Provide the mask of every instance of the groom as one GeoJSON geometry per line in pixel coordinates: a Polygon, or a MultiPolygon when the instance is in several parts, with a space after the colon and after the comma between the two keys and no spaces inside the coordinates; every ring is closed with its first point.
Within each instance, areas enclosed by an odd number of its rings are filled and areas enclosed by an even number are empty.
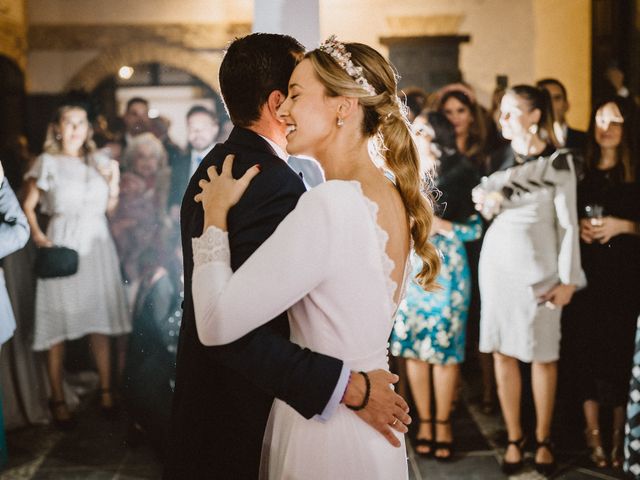
{"type": "MultiPolygon", "coordinates": [[[[212,165],[220,166],[226,154],[235,153],[234,174],[236,178],[252,165],[260,164],[262,173],[254,179],[238,204],[228,214],[228,225],[232,267],[235,271],[273,232],[279,223],[294,207],[305,190],[302,180],[286,163],[286,126],[277,115],[277,109],[286,97],[289,77],[305,50],[296,40],[288,36],[272,34],[253,34],[236,40],[229,46],[220,68],[221,92],[234,127],[227,141],[214,147],[191,179],[183,200],[181,214],[185,280],[184,309],[177,360],[176,386],[173,407],[170,443],[164,475],[164,479],[187,479],[210,478],[252,480],[258,478],[262,441],[274,396],[286,402],[310,421],[327,421],[341,402],[355,407],[363,402],[365,389],[364,376],[351,371],[341,360],[304,349],[290,342],[286,312],[232,344],[218,347],[205,347],[199,342],[196,330],[191,284],[193,268],[191,240],[203,233],[203,210],[192,198],[199,190],[198,181],[206,177],[206,169],[212,165]]],[[[390,428],[405,432],[409,420],[406,403],[388,385],[398,379],[385,370],[368,371],[371,382],[371,394],[368,407],[356,413],[395,445],[400,445],[390,428]]],[[[251,291],[247,291],[246,302],[253,301],[251,291]]]]}

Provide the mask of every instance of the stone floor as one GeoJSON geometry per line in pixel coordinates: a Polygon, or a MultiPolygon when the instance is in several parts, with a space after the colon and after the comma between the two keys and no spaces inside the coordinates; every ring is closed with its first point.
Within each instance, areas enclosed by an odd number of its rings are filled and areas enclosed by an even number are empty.
{"type": "MultiPolygon", "coordinates": [[[[46,480],[98,479],[112,480],[155,479],[161,476],[161,462],[147,445],[140,445],[135,448],[126,445],[126,421],[123,417],[115,421],[108,421],[100,416],[92,399],[86,399],[78,412],[78,426],[72,432],[62,433],[48,426],[32,427],[8,433],[10,463],[0,476],[0,480],[16,480],[31,479],[46,480]]],[[[443,480],[447,479],[488,480],[506,478],[500,471],[499,464],[501,451],[498,447],[505,435],[499,414],[483,415],[475,404],[466,402],[455,414],[453,426],[458,446],[456,460],[447,463],[421,458],[409,450],[410,479],[443,480]]],[[[609,470],[596,470],[589,468],[584,451],[574,451],[558,450],[559,468],[553,478],[570,480],[589,479],[625,479],[620,473],[609,470]]],[[[543,478],[529,467],[514,479],[529,480],[543,478]]]]}

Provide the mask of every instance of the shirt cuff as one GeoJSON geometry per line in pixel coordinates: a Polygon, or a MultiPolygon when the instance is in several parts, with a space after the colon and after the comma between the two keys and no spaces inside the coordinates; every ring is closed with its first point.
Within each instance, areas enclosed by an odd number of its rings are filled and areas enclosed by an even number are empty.
{"type": "Polygon", "coordinates": [[[346,364],[343,364],[342,370],[339,378],[333,393],[323,411],[320,415],[316,414],[313,418],[318,421],[325,422],[329,420],[339,405],[343,397],[347,387],[351,371],[346,364]]]}

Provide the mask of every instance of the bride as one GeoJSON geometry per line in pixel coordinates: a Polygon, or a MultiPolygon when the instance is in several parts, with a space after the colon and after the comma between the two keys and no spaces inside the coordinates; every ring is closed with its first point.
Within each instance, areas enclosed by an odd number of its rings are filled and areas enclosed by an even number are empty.
{"type": "MultiPolygon", "coordinates": [[[[226,158],[220,175],[213,166],[208,171],[210,181],[200,180],[202,191],[194,198],[204,206],[203,236],[193,239],[193,294],[198,335],[204,345],[219,345],[233,342],[288,308],[292,340],[302,346],[345,360],[352,370],[365,371],[387,367],[387,342],[408,273],[407,260],[411,247],[425,261],[416,279],[426,290],[433,287],[439,267],[438,255],[428,239],[432,218],[431,202],[423,195],[418,156],[397,93],[397,77],[391,65],[374,49],[358,43],[344,44],[331,37],[317,49],[307,53],[291,75],[288,96],[277,112],[288,126],[288,153],[310,155],[321,163],[328,181],[303,195],[294,211],[285,218],[274,233],[234,274],[230,268],[226,213],[236,204],[260,167],[254,165],[237,181],[231,176],[233,156],[226,158]],[[367,145],[375,138],[393,182],[372,162],[367,145]]],[[[394,448],[342,403],[328,422],[308,421],[281,400],[274,401],[263,453],[263,476],[274,479],[401,479],[407,476],[406,450],[394,448]]],[[[366,408],[367,391],[360,406],[366,408]]],[[[403,445],[402,435],[394,431],[403,445]]]]}

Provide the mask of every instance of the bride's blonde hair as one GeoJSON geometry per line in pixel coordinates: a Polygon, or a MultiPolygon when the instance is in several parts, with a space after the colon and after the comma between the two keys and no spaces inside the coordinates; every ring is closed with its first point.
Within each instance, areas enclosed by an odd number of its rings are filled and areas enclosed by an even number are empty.
{"type": "Polygon", "coordinates": [[[345,43],[345,48],[354,64],[363,68],[362,75],[375,91],[373,95],[360,85],[328,54],[319,49],[308,52],[304,57],[310,60],[320,81],[324,86],[329,96],[345,96],[357,98],[364,111],[364,120],[362,126],[362,132],[365,137],[375,137],[379,146],[379,151],[387,166],[395,176],[396,184],[409,217],[411,234],[413,239],[415,252],[423,259],[423,266],[416,278],[420,285],[426,290],[436,289],[436,279],[440,266],[440,256],[429,239],[433,215],[433,200],[430,183],[421,172],[419,155],[411,134],[404,107],[397,95],[397,74],[387,60],[371,47],[358,43],[345,43]]]}

